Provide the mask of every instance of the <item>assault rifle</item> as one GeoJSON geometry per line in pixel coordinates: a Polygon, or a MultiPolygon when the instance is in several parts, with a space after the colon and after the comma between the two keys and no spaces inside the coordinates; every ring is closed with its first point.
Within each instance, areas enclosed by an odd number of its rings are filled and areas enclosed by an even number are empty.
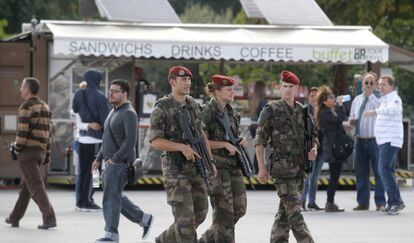
{"type": "Polygon", "coordinates": [[[182,107],[180,115],[180,125],[183,131],[183,140],[187,141],[191,147],[201,158],[195,157],[195,165],[197,173],[202,177],[206,185],[207,189],[210,194],[212,193],[212,189],[208,179],[212,176],[212,172],[210,166],[210,162],[206,145],[203,136],[195,137],[189,123],[189,113],[186,107],[182,107]]]}
{"type": "Polygon", "coordinates": [[[311,105],[309,104],[305,107],[304,112],[305,128],[306,132],[305,133],[305,137],[304,164],[304,168],[305,172],[309,174],[310,173],[312,172],[312,167],[313,161],[309,160],[308,157],[308,153],[312,148],[312,138],[313,130],[315,129],[314,126],[312,117],[310,109],[311,109],[311,105]]]}
{"type": "Polygon", "coordinates": [[[247,177],[252,188],[255,190],[254,184],[252,182],[251,177],[255,175],[255,170],[253,165],[244,147],[240,145],[240,141],[241,142],[243,138],[242,137],[238,137],[236,138],[234,130],[230,127],[230,120],[228,114],[225,112],[217,116],[216,118],[220,124],[221,124],[224,129],[226,133],[226,138],[227,142],[228,142],[237,148],[238,152],[237,151],[236,155],[238,158],[239,164],[241,169],[244,176],[247,177]]]}

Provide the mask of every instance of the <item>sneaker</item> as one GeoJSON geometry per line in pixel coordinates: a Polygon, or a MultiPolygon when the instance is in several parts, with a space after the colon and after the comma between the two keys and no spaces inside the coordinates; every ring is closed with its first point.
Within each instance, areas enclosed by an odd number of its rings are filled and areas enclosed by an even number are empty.
{"type": "Polygon", "coordinates": [[[405,208],[405,204],[403,203],[402,202],[399,206],[400,210],[403,210],[405,208]]]}
{"type": "Polygon", "coordinates": [[[84,212],[98,212],[102,211],[102,208],[94,203],[92,203],[92,204],[84,206],[85,207],[81,207],[79,211],[84,212]]]}
{"type": "Polygon", "coordinates": [[[384,210],[385,209],[385,205],[378,205],[380,206],[376,206],[376,211],[380,212],[384,210]]]}
{"type": "Polygon", "coordinates": [[[357,206],[352,209],[355,211],[362,211],[369,210],[369,206],[365,206],[365,205],[358,204],[357,206]]]}
{"type": "Polygon", "coordinates": [[[76,211],[83,212],[84,211],[84,207],[82,206],[76,205],[75,210],[76,211]]]}
{"type": "Polygon", "coordinates": [[[335,203],[327,202],[325,208],[325,212],[343,212],[346,210],[343,208],[339,208],[335,203]]]}
{"type": "Polygon", "coordinates": [[[97,243],[103,243],[101,242],[110,243],[118,243],[118,241],[113,240],[110,238],[105,237],[103,238],[98,239],[94,242],[97,243]]]}
{"type": "Polygon", "coordinates": [[[388,204],[388,206],[381,209],[380,212],[385,214],[389,214],[388,213],[390,209],[390,206],[388,204]]]}
{"type": "Polygon", "coordinates": [[[321,208],[315,203],[309,203],[307,206],[308,209],[312,211],[312,210],[317,211],[325,210],[323,209],[325,208],[321,208]]]}
{"type": "Polygon", "coordinates": [[[388,212],[386,213],[389,215],[398,215],[401,210],[405,208],[405,205],[402,203],[403,204],[391,206],[388,212]]]}
{"type": "Polygon", "coordinates": [[[154,220],[154,219],[153,215],[150,215],[150,218],[147,224],[147,226],[146,224],[143,228],[143,232],[142,239],[145,240],[148,236],[152,227],[154,220]]]}

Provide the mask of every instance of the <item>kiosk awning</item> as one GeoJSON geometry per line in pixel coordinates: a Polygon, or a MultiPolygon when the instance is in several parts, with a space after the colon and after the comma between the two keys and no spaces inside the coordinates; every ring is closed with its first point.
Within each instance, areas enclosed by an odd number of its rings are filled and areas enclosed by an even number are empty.
{"type": "Polygon", "coordinates": [[[228,25],[206,24],[140,24],[105,22],[49,21],[42,21],[53,34],[53,50],[55,55],[66,55],[123,56],[141,58],[161,58],[217,60],[254,61],[312,62],[327,62],[349,64],[362,64],[368,61],[384,63],[388,61],[388,45],[372,33],[370,27],[352,26],[339,26],[317,27],[303,26],[295,27],[260,25],[228,25]]]}

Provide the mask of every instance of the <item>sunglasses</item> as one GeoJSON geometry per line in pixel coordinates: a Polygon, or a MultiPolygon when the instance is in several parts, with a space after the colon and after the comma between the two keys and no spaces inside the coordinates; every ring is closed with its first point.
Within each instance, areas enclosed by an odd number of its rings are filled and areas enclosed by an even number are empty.
{"type": "Polygon", "coordinates": [[[367,81],[363,84],[368,85],[372,85],[370,86],[374,85],[374,82],[369,82],[367,81]]]}
{"type": "Polygon", "coordinates": [[[327,98],[330,99],[335,99],[335,96],[333,95],[328,95],[327,98]]]}

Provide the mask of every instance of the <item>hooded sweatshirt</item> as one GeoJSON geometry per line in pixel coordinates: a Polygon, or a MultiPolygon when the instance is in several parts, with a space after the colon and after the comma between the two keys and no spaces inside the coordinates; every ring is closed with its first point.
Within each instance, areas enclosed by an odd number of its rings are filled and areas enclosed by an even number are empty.
{"type": "MultiPolygon", "coordinates": [[[[84,78],[87,84],[86,89],[81,89],[77,90],[74,96],[72,104],[72,109],[74,113],[78,113],[83,123],[90,123],[94,122],[99,123],[102,128],[104,127],[104,123],[108,115],[109,111],[109,104],[107,99],[104,94],[99,88],[99,84],[102,78],[101,72],[96,69],[88,69],[84,75],[84,78]]],[[[102,139],[103,129],[99,131],[95,131],[89,128],[80,133],[81,136],[87,136],[92,137],[98,139],[102,139]]]]}

